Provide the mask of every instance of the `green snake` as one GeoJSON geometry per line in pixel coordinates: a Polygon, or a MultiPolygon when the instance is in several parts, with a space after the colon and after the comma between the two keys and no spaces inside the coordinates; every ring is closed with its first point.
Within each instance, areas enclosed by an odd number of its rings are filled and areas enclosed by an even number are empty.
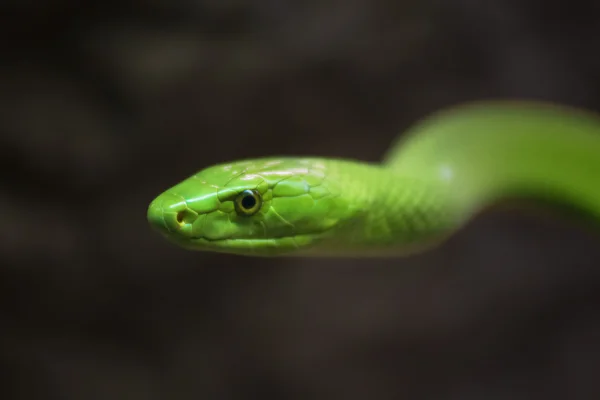
{"type": "Polygon", "coordinates": [[[393,143],[381,164],[324,157],[269,157],[229,162],[207,167],[163,192],[152,201],[147,211],[148,222],[170,241],[184,248],[252,256],[320,256],[357,257],[400,256],[428,250],[441,243],[481,212],[499,201],[516,198],[573,206],[591,220],[600,219],[600,118],[591,112],[540,102],[483,101],[456,106],[436,112],[416,123],[393,143]]]}

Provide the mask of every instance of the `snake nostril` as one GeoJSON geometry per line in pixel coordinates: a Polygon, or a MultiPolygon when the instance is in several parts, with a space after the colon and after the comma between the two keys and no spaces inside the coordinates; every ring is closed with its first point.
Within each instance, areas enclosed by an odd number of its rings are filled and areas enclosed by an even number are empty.
{"type": "Polygon", "coordinates": [[[185,210],[177,212],[176,216],[176,220],[178,224],[182,225],[187,224],[191,224],[197,218],[197,214],[188,210],[185,210]]]}

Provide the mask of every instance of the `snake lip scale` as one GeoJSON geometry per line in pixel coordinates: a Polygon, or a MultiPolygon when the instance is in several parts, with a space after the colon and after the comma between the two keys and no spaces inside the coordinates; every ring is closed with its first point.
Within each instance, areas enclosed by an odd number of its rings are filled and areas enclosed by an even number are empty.
{"type": "MultiPolygon", "coordinates": [[[[212,243],[229,242],[233,242],[233,241],[242,243],[243,242],[249,243],[254,242],[254,243],[267,242],[273,242],[279,240],[293,238],[297,237],[294,235],[287,235],[283,236],[276,236],[269,238],[259,238],[237,237],[233,237],[213,239],[205,237],[199,236],[191,236],[188,238],[192,241],[200,243],[212,243]]],[[[319,233],[317,232],[304,234],[303,236],[309,236],[313,235],[316,237],[319,233]]]]}

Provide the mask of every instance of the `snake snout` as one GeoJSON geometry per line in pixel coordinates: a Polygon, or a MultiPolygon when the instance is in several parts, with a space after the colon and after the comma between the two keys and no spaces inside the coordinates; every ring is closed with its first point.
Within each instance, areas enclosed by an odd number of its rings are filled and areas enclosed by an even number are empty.
{"type": "Polygon", "coordinates": [[[165,234],[171,233],[184,234],[191,230],[191,226],[198,216],[194,211],[188,209],[185,203],[180,201],[176,203],[171,202],[164,198],[159,197],[150,203],[147,212],[147,217],[148,221],[152,227],[165,234]]]}

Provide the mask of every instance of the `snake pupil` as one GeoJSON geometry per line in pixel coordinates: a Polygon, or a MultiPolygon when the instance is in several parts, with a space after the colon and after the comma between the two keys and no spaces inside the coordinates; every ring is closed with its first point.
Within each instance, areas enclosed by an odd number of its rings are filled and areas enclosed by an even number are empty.
{"type": "Polygon", "coordinates": [[[250,194],[249,194],[245,196],[244,196],[241,202],[242,206],[246,209],[250,209],[254,207],[256,204],[256,200],[254,196],[250,194]]]}

